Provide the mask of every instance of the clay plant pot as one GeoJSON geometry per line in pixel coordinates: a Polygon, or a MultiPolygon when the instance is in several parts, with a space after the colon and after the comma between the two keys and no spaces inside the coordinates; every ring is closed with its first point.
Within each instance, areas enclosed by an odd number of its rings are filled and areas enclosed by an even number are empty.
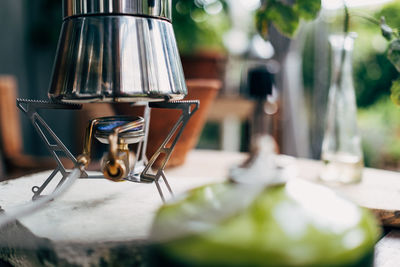
{"type": "Polygon", "coordinates": [[[187,79],[217,79],[222,81],[224,78],[226,69],[227,57],[223,52],[219,51],[211,51],[199,51],[193,54],[189,55],[185,55],[181,56],[182,64],[186,80],[187,79]]]}
{"type": "MultiPolygon", "coordinates": [[[[197,143],[207,118],[207,113],[221,86],[221,82],[219,80],[209,79],[194,79],[190,80],[187,80],[188,94],[185,100],[200,100],[200,106],[196,113],[191,117],[175,147],[169,160],[166,167],[173,167],[181,165],[185,162],[185,159],[188,152],[195,147],[197,143]]],[[[149,159],[152,156],[165,139],[172,128],[177,121],[181,113],[180,110],[162,109],[152,108],[151,113],[149,136],[146,154],[149,159]]],[[[134,107],[124,104],[119,104],[114,106],[118,115],[139,115],[143,114],[143,107],[134,107]]],[[[163,157],[162,156],[155,162],[154,166],[160,166],[163,157]]]]}

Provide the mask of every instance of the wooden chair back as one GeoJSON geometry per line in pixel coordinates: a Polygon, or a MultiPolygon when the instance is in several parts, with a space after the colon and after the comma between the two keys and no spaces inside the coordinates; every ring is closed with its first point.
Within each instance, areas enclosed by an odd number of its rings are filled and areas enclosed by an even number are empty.
{"type": "Polygon", "coordinates": [[[10,159],[22,153],[23,148],[21,132],[21,128],[20,119],[16,105],[17,91],[17,82],[15,77],[10,75],[0,75],[0,137],[1,145],[3,152],[3,156],[5,160],[10,159]]]}

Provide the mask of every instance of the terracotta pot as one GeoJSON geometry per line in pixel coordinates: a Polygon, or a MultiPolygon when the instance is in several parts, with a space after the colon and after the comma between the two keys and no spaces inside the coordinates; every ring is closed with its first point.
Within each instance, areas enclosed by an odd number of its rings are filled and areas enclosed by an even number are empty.
{"type": "Polygon", "coordinates": [[[201,51],[191,55],[185,55],[181,56],[182,64],[186,80],[187,79],[217,79],[222,81],[224,79],[226,66],[227,58],[225,54],[219,51],[201,51]]]}
{"type": "MultiPolygon", "coordinates": [[[[187,153],[196,146],[200,135],[206,120],[208,111],[221,86],[221,81],[210,79],[193,79],[187,81],[188,91],[188,95],[184,100],[200,100],[200,107],[187,124],[182,134],[175,147],[171,157],[168,162],[167,167],[171,167],[178,166],[184,163],[187,153]]],[[[149,135],[147,150],[147,157],[150,158],[165,139],[169,132],[177,121],[180,115],[180,110],[159,109],[153,108],[151,111],[151,115],[149,135]]],[[[114,106],[118,115],[139,115],[143,114],[143,107],[130,107],[129,105],[119,104],[114,106]]],[[[154,166],[158,166],[161,162],[162,157],[161,156],[154,166]]]]}

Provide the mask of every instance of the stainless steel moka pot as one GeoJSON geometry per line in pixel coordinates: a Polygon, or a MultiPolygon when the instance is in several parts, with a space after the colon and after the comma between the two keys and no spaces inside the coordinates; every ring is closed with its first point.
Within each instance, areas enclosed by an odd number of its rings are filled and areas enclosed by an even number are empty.
{"type": "Polygon", "coordinates": [[[179,100],[183,98],[187,93],[183,72],[171,21],[171,0],[64,0],[64,19],[58,46],[49,93],[49,98],[54,101],[74,103],[101,102],[125,102],[179,100]]]}

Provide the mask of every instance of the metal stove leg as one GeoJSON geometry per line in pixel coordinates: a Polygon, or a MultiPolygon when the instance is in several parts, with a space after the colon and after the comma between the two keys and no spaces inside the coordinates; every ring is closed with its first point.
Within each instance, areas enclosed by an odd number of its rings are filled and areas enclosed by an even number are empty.
{"type": "Polygon", "coordinates": [[[132,169],[125,180],[131,181],[134,182],[140,182],[140,175],[148,162],[148,160],[146,156],[146,150],[148,138],[149,125],[150,119],[150,109],[148,105],[148,103],[147,102],[144,106],[144,112],[143,116],[144,120],[144,131],[145,135],[142,141],[140,141],[137,145],[137,147],[135,153],[136,158],[133,166],[132,169]]]}
{"type": "Polygon", "coordinates": [[[161,175],[165,183],[167,188],[171,195],[173,195],[172,189],[171,188],[166,178],[164,171],[162,171],[161,175]]]}
{"type": "Polygon", "coordinates": [[[161,198],[164,203],[166,202],[164,201],[166,201],[161,187],[158,181],[159,180],[155,180],[155,184],[161,198]]]}
{"type": "Polygon", "coordinates": [[[42,192],[44,189],[56,175],[59,171],[59,170],[58,166],[50,175],[40,187],[38,186],[34,186],[32,187],[32,191],[34,194],[33,199],[35,199],[40,196],[42,192]]]}
{"type": "Polygon", "coordinates": [[[173,127],[164,141],[151,158],[143,171],[141,175],[141,179],[146,182],[155,182],[158,191],[163,202],[165,202],[165,198],[158,179],[162,178],[170,194],[173,195],[172,189],[169,185],[165,175],[164,171],[166,164],[171,156],[171,154],[187,123],[194,113],[198,110],[199,106],[199,101],[176,101],[172,102],[158,102],[149,104],[151,108],[158,108],[179,109],[183,112],[180,117],[173,127]],[[156,170],[156,174],[151,174],[150,171],[151,168],[155,162],[162,154],[166,154],[160,166],[156,170]]]}
{"type": "Polygon", "coordinates": [[[141,158],[143,161],[143,162],[145,166],[148,162],[148,160],[146,154],[148,138],[149,126],[150,126],[151,112],[149,105],[147,104],[145,107],[144,111],[145,127],[145,137],[142,143],[141,158]]]}
{"type": "MultiPolygon", "coordinates": [[[[150,108],[148,104],[146,104],[144,110],[144,115],[143,113],[144,121],[144,130],[145,136],[143,140],[138,145],[136,152],[138,159],[135,163],[134,170],[135,173],[137,173],[138,168],[142,168],[147,165],[148,161],[146,154],[147,145],[148,139],[148,134],[150,122],[150,108]]],[[[139,171],[141,172],[144,170],[142,169],[139,171]]]]}
{"type": "MultiPolygon", "coordinates": [[[[58,172],[61,172],[62,177],[57,186],[58,188],[65,180],[69,173],[66,169],[58,156],[57,152],[61,152],[75,164],[77,163],[76,158],[72,154],[36,111],[40,109],[79,109],[82,107],[78,105],[55,103],[44,101],[17,99],[17,107],[29,118],[35,129],[44,142],[47,148],[57,163],[57,167],[40,187],[35,186],[31,189],[34,194],[32,198],[33,200],[41,196],[41,194],[58,172]]],[[[82,172],[82,177],[87,177],[86,172],[82,172]]]]}

